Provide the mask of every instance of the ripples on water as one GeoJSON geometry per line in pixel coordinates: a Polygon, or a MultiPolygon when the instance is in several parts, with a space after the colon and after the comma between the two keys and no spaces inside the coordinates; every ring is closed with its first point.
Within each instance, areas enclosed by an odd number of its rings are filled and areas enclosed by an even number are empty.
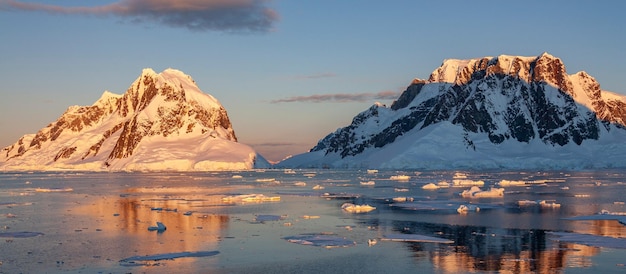
{"type": "Polygon", "coordinates": [[[194,273],[279,272],[283,273],[328,272],[350,273],[415,272],[457,273],[462,272],[626,272],[625,232],[626,171],[566,172],[447,172],[295,170],[267,170],[263,171],[204,173],[1,173],[0,181],[0,273],[31,272],[177,272],[194,273]],[[483,190],[502,187],[505,195],[498,197],[463,197],[459,194],[468,189],[475,183],[483,190]],[[375,210],[367,212],[351,212],[340,209],[344,203],[373,206],[375,210]],[[149,231],[158,222],[164,224],[167,230],[149,231]],[[141,258],[141,264],[128,264],[128,258],[141,258]]]}

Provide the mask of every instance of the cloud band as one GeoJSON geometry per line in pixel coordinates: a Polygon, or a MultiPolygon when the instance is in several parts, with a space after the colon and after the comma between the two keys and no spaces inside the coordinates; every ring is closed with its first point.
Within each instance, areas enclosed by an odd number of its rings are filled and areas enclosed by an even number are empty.
{"type": "Polygon", "coordinates": [[[278,14],[266,6],[267,1],[263,0],[133,0],[123,0],[107,5],[91,7],[67,7],[34,3],[28,3],[12,0],[0,0],[0,10],[41,11],[56,14],[110,15],[116,16],[136,22],[154,22],[164,25],[177,28],[185,28],[195,31],[257,32],[266,32],[271,30],[274,24],[278,19],[278,14]]]}
{"type": "Polygon", "coordinates": [[[370,100],[388,100],[395,99],[399,96],[399,92],[387,91],[383,91],[376,93],[368,93],[346,94],[324,94],[305,96],[297,96],[274,100],[270,101],[272,103],[281,103],[304,102],[316,103],[327,102],[338,102],[342,103],[351,102],[364,102],[370,100]]]}

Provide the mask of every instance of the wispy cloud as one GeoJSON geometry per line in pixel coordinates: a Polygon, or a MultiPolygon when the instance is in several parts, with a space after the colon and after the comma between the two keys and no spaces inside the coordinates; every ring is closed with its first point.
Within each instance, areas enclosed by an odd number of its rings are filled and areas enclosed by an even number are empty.
{"type": "Polygon", "coordinates": [[[269,103],[281,103],[304,102],[310,103],[333,102],[338,102],[342,103],[353,102],[365,102],[369,100],[388,100],[395,99],[399,96],[399,92],[389,91],[384,91],[376,93],[367,93],[345,94],[322,94],[306,96],[297,96],[273,100],[269,103]]]}
{"type": "Polygon", "coordinates": [[[278,14],[266,6],[267,0],[139,0],[122,0],[108,5],[89,7],[69,7],[11,0],[0,0],[0,10],[40,11],[55,14],[109,15],[115,16],[135,22],[153,22],[176,28],[185,28],[195,31],[255,32],[266,32],[271,30],[273,23],[278,20],[278,14]]]}

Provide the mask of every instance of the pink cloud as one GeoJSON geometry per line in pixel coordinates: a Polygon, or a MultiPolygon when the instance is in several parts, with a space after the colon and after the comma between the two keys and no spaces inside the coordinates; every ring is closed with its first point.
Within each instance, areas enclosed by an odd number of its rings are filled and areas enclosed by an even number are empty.
{"type": "Polygon", "coordinates": [[[399,96],[399,92],[389,91],[383,91],[376,93],[367,93],[345,94],[322,94],[306,96],[297,96],[273,100],[269,102],[274,103],[280,103],[303,102],[315,103],[326,102],[339,102],[343,103],[350,102],[364,102],[368,100],[390,100],[395,99],[399,96]]]}
{"type": "Polygon", "coordinates": [[[172,27],[185,28],[196,31],[259,32],[265,32],[271,30],[273,25],[278,19],[278,14],[266,6],[267,1],[263,0],[178,0],[174,1],[168,0],[123,0],[107,5],[91,7],[68,7],[10,0],[0,0],[0,10],[38,11],[56,14],[110,15],[139,22],[153,22],[172,27]]]}

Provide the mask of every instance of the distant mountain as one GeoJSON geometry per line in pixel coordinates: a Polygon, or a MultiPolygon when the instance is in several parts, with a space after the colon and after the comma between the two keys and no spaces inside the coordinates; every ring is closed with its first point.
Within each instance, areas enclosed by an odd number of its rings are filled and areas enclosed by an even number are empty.
{"type": "Polygon", "coordinates": [[[351,124],[328,135],[307,153],[297,155],[278,164],[282,167],[392,168],[439,169],[485,169],[496,168],[519,169],[573,169],[626,167],[626,97],[600,89],[599,83],[585,72],[568,75],[562,61],[546,52],[537,57],[503,56],[464,60],[448,59],[431,74],[428,80],[415,79],[394,103],[389,107],[377,103],[354,118],[351,124]]]}
{"type": "Polygon", "coordinates": [[[123,95],[118,95],[105,91],[100,98],[91,106],[72,106],[58,119],[35,134],[29,134],[22,137],[14,144],[3,149],[0,154],[0,170],[61,170],[65,169],[102,171],[107,170],[140,170],[144,171],[165,170],[220,170],[249,169],[255,167],[268,167],[269,163],[248,146],[238,142],[225,109],[215,98],[201,91],[191,77],[178,70],[167,69],[157,74],[151,69],[144,69],[141,75],[137,78],[123,95]]]}

